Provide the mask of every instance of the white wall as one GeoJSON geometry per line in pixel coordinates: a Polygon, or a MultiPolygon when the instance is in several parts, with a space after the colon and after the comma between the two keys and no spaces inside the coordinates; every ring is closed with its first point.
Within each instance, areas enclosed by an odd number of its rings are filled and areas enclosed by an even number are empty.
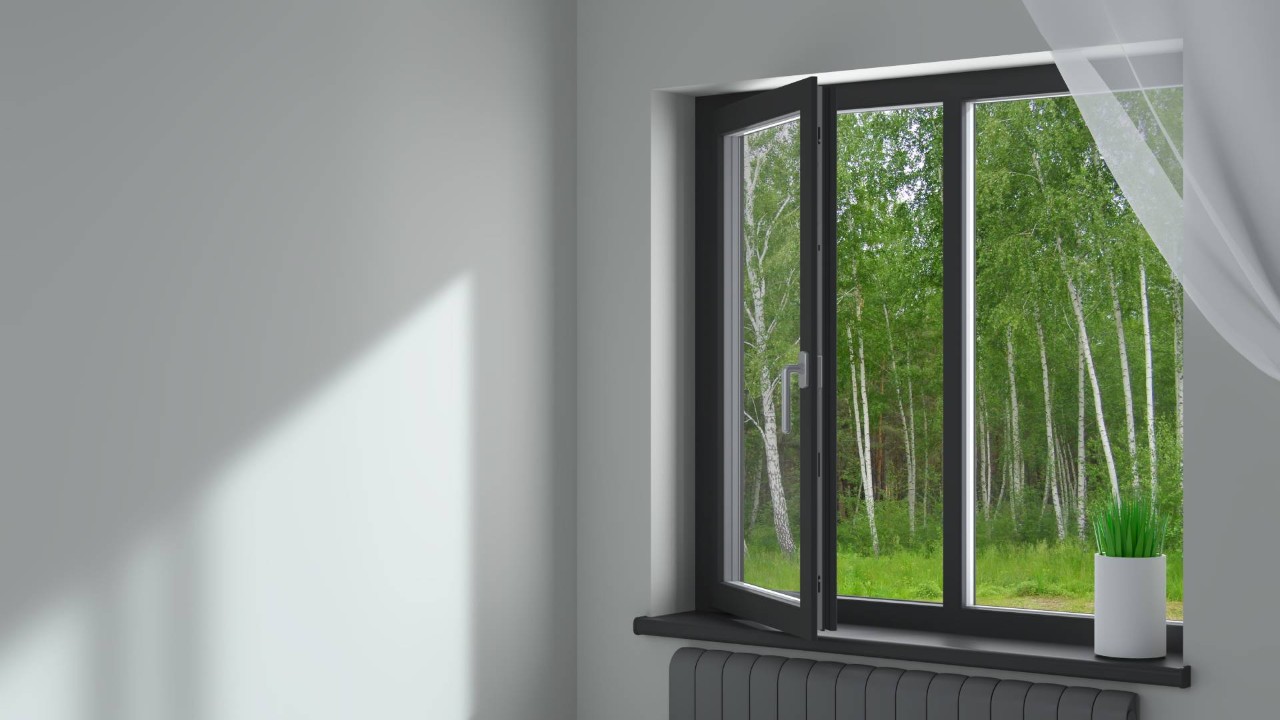
{"type": "Polygon", "coordinates": [[[575,716],[574,348],[575,9],[572,0],[93,2],[9,1],[0,8],[0,599],[0,716],[49,720],[246,720],[264,718],[565,718],[575,716]]]}
{"type": "MultiPolygon", "coordinates": [[[[578,704],[581,718],[653,718],[666,716],[666,662],[682,642],[632,636],[632,617],[688,607],[690,567],[680,553],[688,548],[691,470],[687,363],[691,338],[688,271],[691,227],[688,207],[680,203],[691,177],[679,127],[687,121],[689,101],[657,90],[693,86],[720,86],[761,78],[1040,51],[1044,45],[1019,0],[856,2],[736,0],[579,0],[578,288],[579,296],[579,536],[578,704]]],[[[1280,540],[1280,530],[1267,516],[1280,502],[1271,446],[1280,420],[1280,389],[1234,354],[1191,307],[1187,317],[1186,536],[1187,658],[1194,668],[1191,690],[1140,687],[1146,718],[1198,720],[1209,717],[1272,717],[1268,688],[1280,637],[1272,618],[1280,587],[1269,555],[1280,540]]]]}

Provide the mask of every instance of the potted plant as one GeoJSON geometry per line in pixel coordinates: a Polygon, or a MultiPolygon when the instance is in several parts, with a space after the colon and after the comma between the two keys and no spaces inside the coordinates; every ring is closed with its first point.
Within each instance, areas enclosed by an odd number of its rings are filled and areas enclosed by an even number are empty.
{"type": "Polygon", "coordinates": [[[1115,497],[1094,512],[1093,523],[1097,547],[1095,558],[1095,654],[1106,657],[1132,659],[1163,658],[1167,653],[1166,626],[1166,556],[1162,553],[1168,521],[1152,503],[1135,498],[1115,497]]]}

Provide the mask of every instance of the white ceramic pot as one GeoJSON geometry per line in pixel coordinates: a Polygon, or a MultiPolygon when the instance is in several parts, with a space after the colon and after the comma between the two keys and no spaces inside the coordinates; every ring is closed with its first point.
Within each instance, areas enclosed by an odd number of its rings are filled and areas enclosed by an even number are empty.
{"type": "Polygon", "coordinates": [[[1095,553],[1095,654],[1106,657],[1132,659],[1160,658],[1167,654],[1166,628],[1166,559],[1164,555],[1152,558],[1115,558],[1095,553]]]}

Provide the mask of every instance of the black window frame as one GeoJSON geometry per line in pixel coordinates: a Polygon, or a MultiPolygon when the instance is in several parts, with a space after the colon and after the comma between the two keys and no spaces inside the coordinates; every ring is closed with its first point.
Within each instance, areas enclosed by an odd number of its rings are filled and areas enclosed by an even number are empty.
{"type": "MultiPolygon", "coordinates": [[[[699,123],[698,166],[715,166],[714,185],[699,191],[709,207],[725,207],[725,136],[775,118],[794,115],[799,125],[801,189],[800,210],[800,285],[811,286],[817,279],[818,214],[820,202],[813,184],[802,179],[818,177],[821,158],[816,141],[820,113],[816,80],[810,77],[768,92],[730,96],[712,112],[702,112],[699,123]]],[[[715,382],[700,382],[699,446],[709,450],[698,454],[699,476],[720,480],[699,483],[698,508],[724,508],[724,492],[723,389],[725,264],[723,239],[725,235],[724,211],[698,212],[698,223],[706,222],[707,243],[700,243],[698,251],[709,253],[697,262],[708,275],[699,278],[700,292],[714,292],[719,299],[714,305],[698,300],[697,377],[716,377],[715,382]]],[[[747,619],[766,622],[793,635],[812,638],[819,628],[817,577],[820,573],[815,548],[818,544],[813,522],[802,521],[799,528],[800,584],[808,592],[788,593],[797,604],[785,608],[779,601],[725,582],[724,514],[717,511],[711,519],[699,521],[699,526],[716,530],[698,541],[698,601],[747,619]]],[[[808,429],[818,424],[820,402],[815,404],[816,382],[801,394],[801,425],[806,429],[801,439],[801,474],[813,473],[818,437],[808,429]]],[[[801,293],[800,344],[816,353],[816,337],[820,329],[816,293],[801,293]]],[[[801,518],[816,517],[819,488],[802,487],[800,501],[801,518]]]]}
{"type": "MultiPolygon", "coordinates": [[[[972,175],[971,138],[966,136],[967,109],[971,103],[1009,98],[1067,94],[1068,87],[1054,64],[825,85],[820,87],[819,127],[834,129],[839,112],[919,105],[941,106],[943,114],[943,482],[943,603],[837,597],[834,581],[818,585],[823,630],[835,630],[838,624],[908,629],[995,638],[1088,646],[1093,640],[1093,616],[966,605],[965,594],[967,548],[964,449],[967,416],[965,320],[974,310],[966,304],[966,203],[972,175]]],[[[726,611],[715,602],[714,589],[722,575],[721,483],[724,460],[719,435],[723,426],[723,338],[720,329],[724,311],[720,186],[719,137],[713,118],[722,109],[755,93],[703,96],[696,100],[695,261],[695,472],[695,598],[698,611],[726,611]]],[[[821,347],[836,348],[835,141],[831,132],[817,143],[821,172],[818,250],[822,279],[821,347]]],[[[819,455],[820,506],[830,516],[838,502],[834,451],[819,455]]],[[[836,522],[821,522],[810,537],[821,535],[822,549],[817,577],[835,578],[836,522]]],[[[835,402],[822,403],[822,448],[836,447],[835,402]]],[[[1167,621],[1169,653],[1182,653],[1183,623],[1167,621]]],[[[828,359],[817,368],[825,392],[834,394],[836,365],[828,359]]]]}

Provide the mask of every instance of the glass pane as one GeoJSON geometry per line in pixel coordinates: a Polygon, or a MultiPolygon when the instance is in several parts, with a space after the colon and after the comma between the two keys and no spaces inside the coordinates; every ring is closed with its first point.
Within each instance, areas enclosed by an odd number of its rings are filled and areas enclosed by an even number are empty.
{"type": "Polygon", "coordinates": [[[799,552],[800,454],[800,388],[796,379],[783,374],[787,365],[797,363],[800,349],[800,153],[798,120],[792,120],[728,139],[737,149],[729,154],[740,167],[733,169],[739,186],[738,228],[739,282],[737,323],[740,330],[740,419],[734,427],[739,436],[741,451],[737,476],[740,516],[734,529],[738,535],[728,539],[734,551],[741,547],[737,576],[728,578],[773,591],[798,592],[800,588],[799,552]],[[790,432],[784,432],[784,393],[790,392],[790,432]]]}
{"type": "Polygon", "coordinates": [[[942,203],[941,190],[942,110],[937,106],[840,114],[837,123],[837,397],[837,470],[839,478],[837,589],[840,595],[935,602],[942,599],[942,203]]]}
{"type": "MultiPolygon", "coordinates": [[[[1182,618],[1182,289],[1120,192],[1071,97],[994,101],[974,106],[975,178],[974,454],[975,602],[980,605],[1086,613],[1092,612],[1094,549],[1088,509],[1118,490],[1154,500],[1171,519],[1165,550],[1168,557],[1168,617],[1182,618]]],[[[1180,90],[1170,90],[1158,100],[1163,112],[1181,105],[1180,90]]]]}

